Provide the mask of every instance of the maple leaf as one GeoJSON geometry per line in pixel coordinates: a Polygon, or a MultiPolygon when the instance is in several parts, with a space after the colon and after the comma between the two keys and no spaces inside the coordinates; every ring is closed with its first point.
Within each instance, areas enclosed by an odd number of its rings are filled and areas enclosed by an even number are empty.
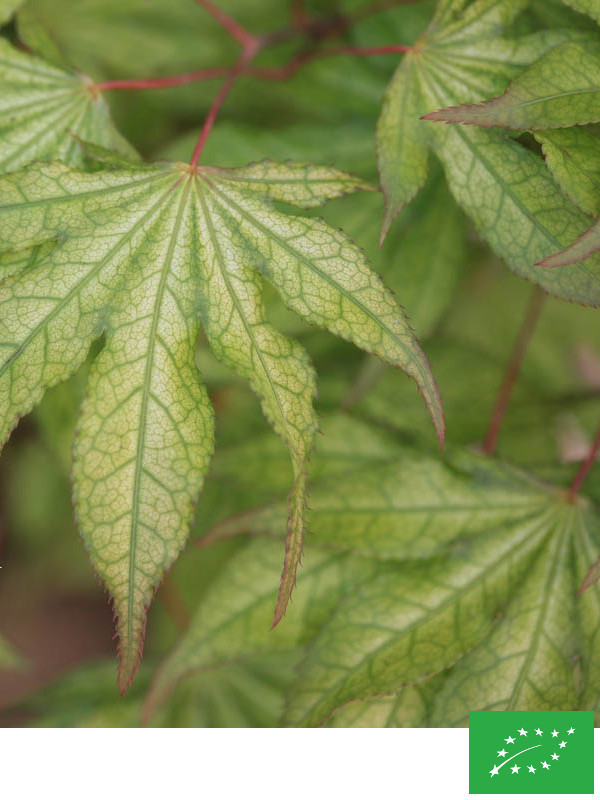
{"type": "Polygon", "coordinates": [[[600,46],[595,43],[571,42],[552,49],[514,79],[504,94],[486,102],[448,108],[425,115],[426,120],[470,124],[486,127],[498,126],[513,129],[542,129],[560,128],[600,121],[600,46]]]}
{"type": "MultiPolygon", "coordinates": [[[[268,647],[286,649],[299,646],[297,678],[288,691],[286,723],[295,726],[321,725],[349,702],[365,701],[374,714],[382,695],[393,695],[398,708],[407,703],[408,724],[462,725],[470,709],[491,706],[501,709],[593,708],[600,690],[600,653],[596,636],[600,589],[594,585],[578,598],[577,590],[600,545],[600,526],[595,508],[584,498],[571,504],[563,491],[514,468],[462,451],[453,451],[443,462],[397,443],[398,454],[379,464],[365,470],[322,482],[313,492],[314,506],[310,521],[313,538],[305,567],[320,599],[301,609],[295,603],[292,626],[276,632],[268,647]],[[338,499],[340,485],[347,486],[347,494],[338,499]]],[[[280,507],[230,519],[228,533],[252,533],[260,537],[235,557],[200,604],[189,630],[158,673],[146,704],[148,713],[154,711],[183,676],[264,651],[265,598],[276,581],[275,544],[259,536],[273,536],[281,521],[280,507]]]]}
{"type": "Polygon", "coordinates": [[[0,178],[0,249],[9,253],[33,247],[37,254],[36,265],[15,267],[0,289],[0,441],[4,441],[20,416],[31,410],[46,388],[70,376],[83,362],[93,341],[103,334],[106,342],[91,368],[75,446],[74,497],[81,533],[93,564],[113,597],[118,621],[121,690],[128,685],[138,665],[145,628],[145,613],[155,587],[184,544],[191,516],[213,449],[213,411],[194,362],[194,345],[201,324],[216,356],[249,380],[270,422],[289,447],[294,472],[283,575],[275,614],[275,624],[285,612],[301,557],[306,491],[306,467],[317,424],[311,401],[315,391],[314,372],[302,347],[278,333],[267,321],[261,295],[263,276],[276,287],[286,304],[307,321],[326,328],[414,377],[430,410],[438,435],[443,438],[443,418],[437,390],[427,363],[399,307],[351,240],[319,220],[288,216],[275,209],[272,200],[308,208],[348,192],[369,188],[364,182],[333,169],[264,162],[241,169],[197,168],[179,164],[127,165],[121,161],[88,174],[59,164],[39,164],[0,178]]]}
{"type": "Polygon", "coordinates": [[[108,106],[89,78],[51,65],[35,56],[19,51],[4,40],[0,39],[0,81],[2,88],[0,99],[0,112],[2,116],[2,135],[0,139],[0,171],[9,172],[36,160],[54,158],[73,166],[81,166],[85,159],[76,137],[80,137],[97,145],[116,150],[130,156],[135,155],[134,150],[114,127],[108,106]]]}
{"type": "Polygon", "coordinates": [[[381,180],[387,204],[383,227],[384,236],[399,208],[420,190],[426,175],[425,165],[431,148],[442,162],[450,190],[463,210],[469,215],[484,238],[513,271],[559,297],[595,306],[600,304],[600,259],[594,258],[584,264],[576,263],[563,270],[546,270],[534,265],[583,233],[589,225],[587,217],[560,192],[541,157],[502,132],[455,125],[443,126],[419,118],[435,110],[459,104],[487,101],[505,90],[509,80],[551,48],[582,35],[578,31],[549,31],[516,37],[502,36],[526,4],[520,0],[476,0],[467,6],[459,0],[440,3],[431,25],[403,59],[388,88],[377,132],[381,180]]]}

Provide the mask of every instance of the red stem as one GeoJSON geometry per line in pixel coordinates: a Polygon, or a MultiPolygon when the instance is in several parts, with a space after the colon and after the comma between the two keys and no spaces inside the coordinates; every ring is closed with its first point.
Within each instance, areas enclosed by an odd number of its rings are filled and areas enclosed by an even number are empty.
{"type": "Polygon", "coordinates": [[[516,381],[525,355],[535,329],[547,295],[537,286],[533,288],[529,303],[514,346],[507,367],[496,401],[483,447],[484,454],[491,455],[495,450],[499,434],[514,385],[516,381]]]}
{"type": "Polygon", "coordinates": [[[237,79],[248,63],[258,51],[259,46],[256,42],[251,48],[245,49],[235,67],[231,70],[227,79],[221,88],[210,108],[191,158],[190,164],[192,168],[197,167],[205,143],[211,131],[217,116],[224,102],[237,79]]]}
{"type": "Polygon", "coordinates": [[[215,67],[163,78],[147,79],[116,80],[103,82],[95,85],[96,89],[101,91],[118,90],[138,90],[167,88],[198,81],[216,78],[229,74],[230,69],[225,67],[215,67]]]}
{"type": "Polygon", "coordinates": [[[295,27],[299,30],[304,30],[309,23],[309,18],[304,5],[304,0],[291,0],[291,16],[295,27]]]}
{"type": "Polygon", "coordinates": [[[291,61],[282,67],[276,68],[254,68],[247,71],[249,75],[267,80],[285,80],[293,76],[302,66],[311,61],[319,59],[347,55],[366,56],[405,53],[410,51],[411,47],[407,45],[393,45],[376,48],[345,47],[325,49],[300,53],[291,61]]]}
{"type": "Polygon", "coordinates": [[[586,478],[597,457],[600,450],[600,428],[597,432],[586,458],[581,465],[572,483],[568,493],[568,497],[572,502],[577,496],[582,484],[586,478]]]}
{"type": "Polygon", "coordinates": [[[254,46],[257,41],[257,37],[247,31],[215,4],[210,0],[196,0],[196,2],[210,14],[227,32],[231,36],[239,42],[245,50],[254,46]]]}

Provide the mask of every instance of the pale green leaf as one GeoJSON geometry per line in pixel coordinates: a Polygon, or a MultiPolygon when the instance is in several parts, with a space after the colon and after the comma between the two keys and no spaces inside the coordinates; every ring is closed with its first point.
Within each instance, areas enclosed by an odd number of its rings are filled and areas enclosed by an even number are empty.
{"type": "Polygon", "coordinates": [[[318,631],[339,600],[340,593],[371,574],[370,564],[356,563],[350,566],[350,560],[345,554],[329,553],[311,548],[302,571],[302,591],[298,592],[288,611],[285,624],[269,632],[269,623],[272,613],[273,594],[279,585],[281,568],[279,547],[273,542],[258,540],[233,559],[211,587],[184,637],[158,672],[146,701],[145,717],[150,718],[175,686],[185,675],[265,652],[286,652],[305,643],[318,631]]]}
{"type": "MultiPolygon", "coordinates": [[[[338,475],[319,483],[311,493],[309,524],[312,542],[317,545],[381,560],[423,559],[462,547],[467,539],[495,526],[501,527],[510,515],[536,515],[547,503],[546,495],[525,480],[518,488],[513,473],[491,466],[482,476],[478,474],[477,461],[465,456],[452,460],[452,467],[407,448],[402,452],[398,445],[396,458],[392,463],[370,466],[368,470],[349,473],[342,478],[338,475]]],[[[212,535],[216,538],[244,533],[278,536],[286,517],[286,507],[281,505],[237,516],[217,527],[212,535]]]]}
{"type": "MultiPolygon", "coordinates": [[[[563,503],[559,494],[539,486],[539,509],[530,514],[507,509],[504,523],[470,527],[467,522],[460,545],[450,556],[410,565],[391,563],[370,582],[363,584],[347,596],[310,646],[296,685],[291,688],[287,722],[292,725],[320,725],[337,708],[351,700],[366,699],[390,693],[455,664],[451,675],[466,674],[480,693],[465,702],[464,709],[481,708],[501,685],[513,699],[506,707],[530,708],[577,707],[578,697],[573,688],[576,680],[573,640],[585,659],[596,658],[596,644],[591,636],[579,638],[571,620],[584,612],[574,606],[579,577],[572,569],[568,554],[584,508],[563,503]],[[480,665],[468,664],[471,650],[495,663],[488,676],[480,665]],[[492,650],[497,636],[505,644],[507,656],[514,654],[514,669],[492,650]],[[527,694],[521,694],[523,677],[518,665],[527,664],[527,694]],[[555,668],[547,670],[547,659],[551,657],[555,668]]],[[[482,497],[496,484],[498,477],[487,473],[483,461],[477,471],[482,497]]],[[[447,512],[442,502],[437,513],[433,508],[428,523],[434,531],[447,512]]],[[[457,680],[451,692],[446,683],[440,692],[459,702],[462,682],[457,680]]],[[[433,724],[460,724],[454,716],[433,724]]],[[[446,480],[436,477],[433,482],[442,490],[446,480]]],[[[515,474],[512,485],[516,488],[519,480],[515,474]]]]}
{"type": "Polygon", "coordinates": [[[424,119],[441,122],[471,124],[486,127],[500,126],[515,129],[543,129],[560,128],[600,121],[600,46],[574,42],[552,49],[539,60],[516,77],[503,95],[487,102],[453,107],[427,114],[424,119]]]}
{"type": "Polygon", "coordinates": [[[107,104],[88,78],[53,67],[36,57],[17,50],[4,40],[0,40],[0,82],[2,89],[0,96],[0,170],[5,172],[14,170],[32,161],[51,158],[59,159],[73,166],[80,166],[84,159],[76,137],[85,139],[102,146],[133,155],[134,151],[114,127],[107,104]]]}
{"type": "Polygon", "coordinates": [[[75,502],[82,534],[93,563],[114,598],[118,620],[121,688],[126,687],[137,667],[145,625],[145,614],[155,587],[184,544],[192,512],[212,451],[212,411],[194,362],[195,341],[201,324],[217,357],[249,379],[270,421],[289,447],[294,472],[284,570],[275,620],[283,614],[294,584],[302,548],[306,495],[306,467],[317,425],[311,402],[315,389],[313,371],[302,348],[276,332],[267,321],[261,298],[261,273],[277,285],[288,304],[310,321],[324,326],[404,370],[418,381],[441,436],[444,429],[437,391],[426,362],[399,308],[352,242],[320,221],[286,216],[272,207],[270,198],[307,205],[365,185],[332,169],[307,169],[304,165],[264,163],[244,171],[202,167],[196,172],[181,164],[146,167],[118,163],[87,175],[58,164],[39,165],[0,179],[1,249],[10,252],[43,245],[43,257],[33,266],[10,276],[0,290],[0,440],[4,440],[19,417],[31,409],[46,388],[68,377],[82,364],[93,341],[104,332],[106,343],[91,368],[75,452],[75,502]]]}
{"type": "Polygon", "coordinates": [[[551,275],[554,272],[559,274],[565,271],[571,265],[584,260],[594,267],[598,257],[593,255],[600,251],[600,221],[597,221],[591,228],[584,233],[580,235],[578,239],[567,247],[552,255],[546,257],[539,262],[538,266],[544,268],[549,269],[551,275]],[[557,267],[562,268],[557,271],[557,267]]]}
{"type": "Polygon", "coordinates": [[[403,688],[395,695],[374,700],[350,702],[336,711],[326,726],[334,728],[420,728],[429,726],[433,701],[444,681],[444,676],[435,677],[416,685],[403,688]]]}
{"type": "Polygon", "coordinates": [[[401,62],[387,90],[377,129],[378,162],[385,203],[385,211],[382,225],[381,240],[385,238],[393,221],[403,206],[411,200],[423,186],[427,178],[429,153],[424,137],[424,123],[419,119],[425,107],[419,84],[419,74],[415,56],[410,52],[401,62]]]}
{"type": "MultiPolygon", "coordinates": [[[[600,526],[596,509],[585,499],[567,503],[564,490],[544,484],[517,470],[459,450],[440,461],[399,444],[395,460],[360,470],[355,467],[322,482],[313,491],[312,546],[302,580],[307,581],[291,609],[293,626],[277,630],[270,639],[262,622],[267,618],[266,598],[278,577],[272,543],[257,539],[225,568],[198,609],[191,627],[160,671],[148,698],[148,709],[153,712],[184,675],[209,669],[212,663],[228,664],[266,649],[303,648],[296,680],[289,690],[285,723],[297,726],[322,725],[333,717],[333,726],[463,725],[469,709],[487,707],[532,709],[594,707],[600,690],[598,628],[599,587],[595,584],[578,599],[577,591],[600,546],[600,526]]],[[[273,505],[272,514],[247,514],[241,525],[233,518],[229,533],[249,532],[271,536],[283,519],[282,509],[273,505]]]]}
{"type": "Polygon", "coordinates": [[[531,708],[558,709],[590,708],[597,701],[600,685],[598,679],[598,613],[600,594],[598,587],[591,588],[578,598],[576,592],[582,577],[598,550],[600,530],[596,514],[584,509],[575,509],[565,506],[554,522],[551,538],[520,585],[515,587],[511,600],[489,637],[464,658],[451,674],[435,701],[432,724],[438,726],[467,725],[469,709],[485,707],[494,711],[531,708]],[[580,627],[572,623],[577,619],[580,627]]]}
{"type": "MultiPolygon", "coordinates": [[[[600,304],[598,278],[600,260],[594,259],[583,265],[578,263],[565,270],[552,272],[533,265],[566,245],[585,230],[589,223],[586,217],[564,197],[550,177],[542,160],[534,153],[500,133],[429,123],[427,138],[443,164],[450,189],[459,204],[473,220],[480,233],[516,273],[562,298],[592,305],[600,304]]],[[[435,21],[409,56],[419,61],[418,86],[424,104],[423,113],[463,102],[475,102],[492,98],[505,89],[510,78],[539,58],[549,49],[572,39],[581,39],[580,32],[548,31],[511,39],[500,36],[502,27],[512,21],[524,4],[503,0],[480,0],[452,20],[435,21]]],[[[395,92],[407,89],[395,83],[395,92]]]]}
{"type": "Polygon", "coordinates": [[[562,130],[535,132],[535,138],[541,143],[547,166],[563,192],[586,213],[595,216],[600,215],[600,137],[589,128],[573,127],[562,130]]]}

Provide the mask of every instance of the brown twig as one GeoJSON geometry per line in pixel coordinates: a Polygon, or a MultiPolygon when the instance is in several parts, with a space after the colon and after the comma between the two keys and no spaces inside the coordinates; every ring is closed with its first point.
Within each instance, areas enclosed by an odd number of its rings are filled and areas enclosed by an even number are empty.
{"type": "Polygon", "coordinates": [[[121,90],[143,90],[168,88],[199,81],[222,77],[230,73],[231,69],[226,67],[215,67],[181,74],[174,76],[161,78],[147,79],[116,80],[103,82],[94,85],[95,89],[100,91],[121,90]]]}
{"type": "Polygon", "coordinates": [[[571,501],[574,501],[578,494],[581,487],[596,459],[600,450],[600,428],[596,434],[593,442],[585,459],[582,463],[569,489],[568,496],[571,501]]]}
{"type": "Polygon", "coordinates": [[[258,38],[246,30],[214,3],[210,0],[196,0],[196,2],[212,16],[223,28],[230,36],[240,43],[245,50],[256,46],[258,38]]]}
{"type": "Polygon", "coordinates": [[[533,288],[529,303],[507,366],[506,370],[491,417],[487,433],[482,449],[485,455],[491,455],[495,450],[500,430],[510,399],[511,394],[519,373],[526,351],[534,332],[547,295],[537,286],[533,288]]]}
{"type": "Polygon", "coordinates": [[[193,169],[197,166],[205,143],[211,131],[217,116],[224,102],[238,77],[248,63],[258,51],[259,46],[256,42],[251,48],[245,48],[235,67],[231,71],[227,79],[221,88],[212,105],[206,118],[191,158],[190,165],[193,169]]]}

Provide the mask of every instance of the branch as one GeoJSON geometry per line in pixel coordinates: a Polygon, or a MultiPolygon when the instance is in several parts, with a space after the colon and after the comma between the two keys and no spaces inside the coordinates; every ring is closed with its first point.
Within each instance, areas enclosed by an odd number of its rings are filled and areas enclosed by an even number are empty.
{"type": "Polygon", "coordinates": [[[304,5],[304,0],[291,0],[291,16],[295,28],[301,31],[305,30],[305,29],[309,23],[309,18],[304,5]]]}
{"type": "Polygon", "coordinates": [[[581,465],[572,483],[568,493],[569,500],[573,502],[577,496],[581,487],[596,459],[600,450],[600,428],[597,432],[586,458],[581,465]]]}
{"type": "Polygon", "coordinates": [[[240,43],[245,50],[256,46],[257,39],[254,35],[247,31],[228,15],[223,11],[211,0],[196,0],[196,2],[210,14],[223,28],[230,36],[240,43]]]}
{"type": "Polygon", "coordinates": [[[252,46],[245,48],[237,63],[234,68],[230,71],[229,76],[217,95],[210,109],[205,121],[191,158],[190,165],[193,170],[197,167],[204,145],[211,131],[217,116],[224,102],[237,79],[244,70],[247,65],[260,49],[260,45],[257,40],[252,46]]]}
{"type": "Polygon", "coordinates": [[[285,66],[274,68],[264,68],[258,67],[247,70],[247,74],[266,80],[276,81],[290,79],[301,67],[314,60],[347,55],[362,56],[367,56],[406,53],[413,49],[407,45],[392,45],[390,46],[372,48],[348,47],[331,48],[322,50],[313,50],[300,53],[285,66]]]}
{"type": "Polygon", "coordinates": [[[528,347],[534,332],[543,307],[546,295],[539,287],[535,286],[532,291],[531,297],[512,352],[506,370],[496,401],[483,447],[484,454],[492,455],[495,450],[502,423],[509,403],[510,397],[528,347]]]}
{"type": "Polygon", "coordinates": [[[94,85],[95,89],[100,91],[121,90],[140,90],[168,88],[189,83],[221,77],[229,74],[231,68],[223,67],[215,67],[163,78],[147,79],[116,80],[99,83],[94,85]]]}

